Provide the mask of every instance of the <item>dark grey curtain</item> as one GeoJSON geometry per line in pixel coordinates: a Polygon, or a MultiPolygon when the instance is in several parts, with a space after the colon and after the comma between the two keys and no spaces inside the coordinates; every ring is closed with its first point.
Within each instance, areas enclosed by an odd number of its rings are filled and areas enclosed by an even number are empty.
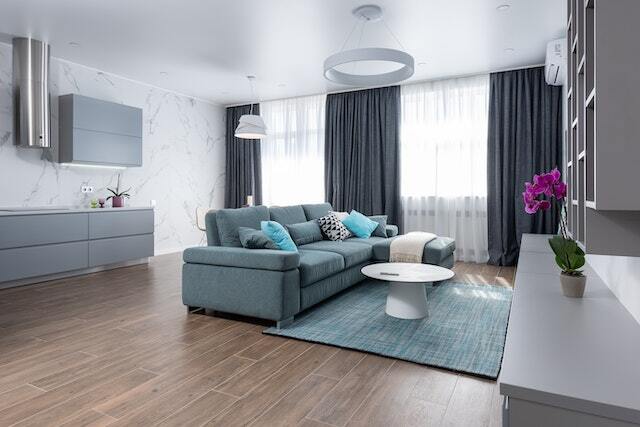
{"type": "Polygon", "coordinates": [[[522,196],[525,182],[531,180],[533,175],[557,167],[562,171],[562,88],[546,85],[543,67],[490,74],[490,92],[488,147],[488,227],[489,263],[496,265],[514,265],[517,261],[522,233],[556,233],[560,214],[555,209],[533,215],[525,214],[522,196]]]}
{"type": "Polygon", "coordinates": [[[400,114],[400,86],[388,87],[327,95],[326,106],[325,143],[325,190],[326,200],[337,210],[346,211],[354,209],[366,215],[387,214],[389,223],[399,224],[400,218],[399,138],[400,114]]]}
{"type": "MultiPolygon", "coordinates": [[[[253,195],[255,205],[261,205],[262,199],[260,140],[251,140],[235,138],[234,133],[240,117],[244,114],[250,114],[250,105],[231,107],[226,108],[226,166],[225,189],[225,208],[237,208],[246,204],[246,196],[253,195]]],[[[259,114],[259,104],[253,104],[253,114],[259,114]]]]}

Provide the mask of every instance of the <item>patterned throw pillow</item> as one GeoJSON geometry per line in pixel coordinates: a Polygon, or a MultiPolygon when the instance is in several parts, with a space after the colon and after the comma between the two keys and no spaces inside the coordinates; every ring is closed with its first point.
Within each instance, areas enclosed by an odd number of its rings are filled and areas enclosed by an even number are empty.
{"type": "Polygon", "coordinates": [[[323,233],[328,239],[333,241],[342,240],[352,237],[352,233],[347,229],[334,213],[330,213],[325,216],[318,219],[318,224],[323,233]]]}

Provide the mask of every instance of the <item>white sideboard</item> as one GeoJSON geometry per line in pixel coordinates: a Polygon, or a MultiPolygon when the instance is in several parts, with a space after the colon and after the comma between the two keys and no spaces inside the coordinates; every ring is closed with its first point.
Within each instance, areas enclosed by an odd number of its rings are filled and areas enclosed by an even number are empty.
{"type": "Polygon", "coordinates": [[[501,374],[499,378],[500,392],[503,396],[503,426],[513,427],[554,426],[625,426],[640,425],[640,326],[588,264],[585,268],[588,278],[585,296],[579,300],[562,296],[559,280],[559,271],[547,241],[548,235],[524,235],[517,270],[501,374]]]}

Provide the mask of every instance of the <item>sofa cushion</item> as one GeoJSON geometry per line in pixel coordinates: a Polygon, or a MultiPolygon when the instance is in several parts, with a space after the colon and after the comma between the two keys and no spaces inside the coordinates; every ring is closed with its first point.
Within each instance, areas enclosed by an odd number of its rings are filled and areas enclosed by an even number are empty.
{"type": "Polygon", "coordinates": [[[303,204],[302,206],[307,220],[314,220],[327,215],[329,211],[333,209],[330,203],[320,203],[318,204],[303,204]]]}
{"type": "Polygon", "coordinates": [[[374,236],[369,237],[371,238],[360,238],[356,237],[350,238],[345,240],[345,242],[362,244],[366,244],[370,246],[372,246],[379,242],[387,240],[387,238],[380,237],[374,236]]]}
{"type": "MultiPolygon", "coordinates": [[[[422,262],[428,264],[441,265],[442,261],[452,255],[455,249],[455,240],[448,237],[438,237],[427,243],[423,252],[422,262]]],[[[392,238],[384,239],[373,245],[373,258],[378,261],[389,261],[390,247],[391,243],[396,237],[392,238]]]]}
{"type": "Polygon", "coordinates": [[[398,235],[399,234],[399,230],[397,225],[387,224],[386,229],[386,237],[394,237],[398,235]]]}
{"type": "Polygon", "coordinates": [[[297,247],[291,238],[291,237],[283,225],[275,221],[261,221],[261,229],[264,234],[277,245],[278,248],[285,251],[297,252],[297,247]]]}
{"type": "Polygon", "coordinates": [[[438,237],[426,245],[423,257],[423,262],[430,264],[439,264],[454,253],[456,247],[454,239],[447,237],[438,237]]]}
{"type": "Polygon", "coordinates": [[[256,229],[260,229],[260,225],[261,221],[269,220],[269,210],[264,206],[251,207],[234,209],[224,209],[216,211],[216,220],[220,243],[222,246],[231,247],[242,247],[238,231],[239,227],[246,227],[256,229]]]}
{"type": "Polygon", "coordinates": [[[324,236],[333,241],[343,240],[353,236],[352,234],[338,218],[335,214],[332,212],[327,215],[318,219],[317,221],[324,236]]]}
{"type": "Polygon", "coordinates": [[[290,206],[284,206],[286,207],[274,206],[269,208],[270,219],[284,225],[294,224],[308,221],[301,205],[294,205],[290,206]]]}
{"type": "Polygon", "coordinates": [[[208,246],[220,246],[220,242],[219,235],[216,218],[217,211],[213,210],[209,210],[205,215],[205,223],[207,242],[208,246]]]}
{"type": "Polygon", "coordinates": [[[239,238],[241,242],[243,248],[252,249],[271,249],[276,250],[280,248],[260,230],[256,230],[251,228],[245,227],[239,227],[239,238]]]}
{"type": "Polygon", "coordinates": [[[305,287],[316,282],[339,272],[345,268],[344,258],[339,253],[317,250],[306,250],[302,249],[299,251],[300,259],[299,267],[300,275],[300,286],[305,287]]]}
{"type": "Polygon", "coordinates": [[[321,230],[316,220],[312,220],[310,221],[287,225],[286,228],[294,242],[298,246],[315,242],[323,239],[321,230]]]}
{"type": "Polygon", "coordinates": [[[352,210],[348,216],[345,219],[341,220],[348,230],[356,236],[362,238],[368,238],[372,236],[373,231],[377,229],[379,225],[379,223],[370,219],[356,210],[352,210]]]}
{"type": "Polygon", "coordinates": [[[224,267],[235,267],[247,269],[252,269],[278,271],[285,271],[295,269],[299,266],[299,256],[297,252],[290,252],[279,250],[258,249],[252,250],[243,248],[227,247],[203,246],[187,248],[183,253],[183,259],[185,263],[202,264],[224,267]]]}
{"type": "Polygon", "coordinates": [[[374,230],[371,236],[383,237],[384,238],[388,237],[386,229],[387,225],[387,219],[388,219],[387,215],[377,215],[373,216],[369,216],[369,220],[370,219],[378,223],[378,227],[374,230]]]}
{"type": "Polygon", "coordinates": [[[345,266],[347,268],[371,259],[372,257],[372,246],[360,243],[355,243],[343,241],[330,241],[325,240],[300,246],[299,250],[314,250],[332,252],[339,254],[344,258],[345,266]]]}

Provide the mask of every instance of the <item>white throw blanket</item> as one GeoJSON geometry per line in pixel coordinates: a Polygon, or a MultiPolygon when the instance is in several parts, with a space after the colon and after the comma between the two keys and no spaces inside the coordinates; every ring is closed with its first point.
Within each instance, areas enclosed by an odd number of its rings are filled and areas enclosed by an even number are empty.
{"type": "Polygon", "coordinates": [[[425,245],[437,237],[435,234],[426,232],[411,232],[404,235],[399,236],[391,242],[390,249],[390,253],[389,262],[422,263],[423,253],[425,245]]]}

